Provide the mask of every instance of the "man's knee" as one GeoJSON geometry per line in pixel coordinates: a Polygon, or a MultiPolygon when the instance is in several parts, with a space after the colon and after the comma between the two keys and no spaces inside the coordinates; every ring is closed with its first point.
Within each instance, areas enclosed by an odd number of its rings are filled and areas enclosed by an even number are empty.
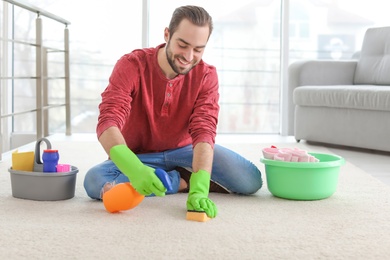
{"type": "Polygon", "coordinates": [[[84,178],[84,183],[83,181],[84,188],[87,194],[90,198],[97,199],[101,199],[101,191],[102,187],[98,187],[99,185],[97,175],[93,170],[94,169],[90,169],[86,174],[84,178]]]}

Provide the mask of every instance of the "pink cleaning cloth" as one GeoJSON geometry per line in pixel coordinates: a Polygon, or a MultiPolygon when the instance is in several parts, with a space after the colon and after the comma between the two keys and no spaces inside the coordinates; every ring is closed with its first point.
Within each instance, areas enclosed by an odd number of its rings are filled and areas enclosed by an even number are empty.
{"type": "Polygon", "coordinates": [[[265,148],[262,150],[264,158],[273,160],[291,162],[319,162],[319,160],[313,156],[308,153],[307,151],[299,149],[300,148],[282,148],[280,149],[273,146],[269,148],[265,148]]]}
{"type": "Polygon", "coordinates": [[[56,166],[57,172],[70,172],[71,170],[71,166],[68,164],[59,164],[56,166]]]}

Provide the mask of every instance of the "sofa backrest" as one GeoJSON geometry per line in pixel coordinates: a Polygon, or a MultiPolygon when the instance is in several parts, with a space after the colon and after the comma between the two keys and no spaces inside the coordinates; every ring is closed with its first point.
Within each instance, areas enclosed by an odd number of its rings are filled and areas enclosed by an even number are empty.
{"type": "Polygon", "coordinates": [[[364,38],[359,60],[357,66],[354,77],[354,84],[363,84],[386,85],[390,85],[390,27],[382,27],[378,28],[371,28],[366,31],[364,38]]]}

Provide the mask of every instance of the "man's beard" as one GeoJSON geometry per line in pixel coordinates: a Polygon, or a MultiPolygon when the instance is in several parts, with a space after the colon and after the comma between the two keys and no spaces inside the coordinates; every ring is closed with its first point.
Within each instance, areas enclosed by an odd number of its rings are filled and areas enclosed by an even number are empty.
{"type": "Polygon", "coordinates": [[[166,54],[167,60],[173,71],[178,74],[184,75],[188,73],[193,67],[197,65],[197,63],[192,63],[192,65],[191,67],[187,69],[183,69],[176,65],[174,61],[175,61],[175,59],[179,58],[183,60],[185,60],[183,56],[177,55],[173,55],[169,48],[170,46],[170,40],[167,44],[166,49],[166,54]]]}

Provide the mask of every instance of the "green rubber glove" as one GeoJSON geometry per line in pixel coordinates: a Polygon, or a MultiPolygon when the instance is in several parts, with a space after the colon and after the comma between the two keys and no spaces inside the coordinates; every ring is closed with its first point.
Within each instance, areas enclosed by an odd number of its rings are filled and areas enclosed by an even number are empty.
{"type": "Polygon", "coordinates": [[[190,188],[187,201],[187,210],[196,211],[202,211],[206,213],[210,218],[215,218],[217,214],[217,208],[213,201],[208,198],[210,183],[210,179],[211,175],[206,171],[200,169],[197,173],[192,173],[189,183],[190,188]]]}
{"type": "Polygon", "coordinates": [[[158,196],[165,196],[166,188],[160,180],[155,174],[155,170],[152,168],[143,164],[135,154],[125,145],[115,145],[110,150],[110,158],[124,175],[128,177],[132,185],[137,192],[143,195],[149,195],[153,193],[158,196]]]}

